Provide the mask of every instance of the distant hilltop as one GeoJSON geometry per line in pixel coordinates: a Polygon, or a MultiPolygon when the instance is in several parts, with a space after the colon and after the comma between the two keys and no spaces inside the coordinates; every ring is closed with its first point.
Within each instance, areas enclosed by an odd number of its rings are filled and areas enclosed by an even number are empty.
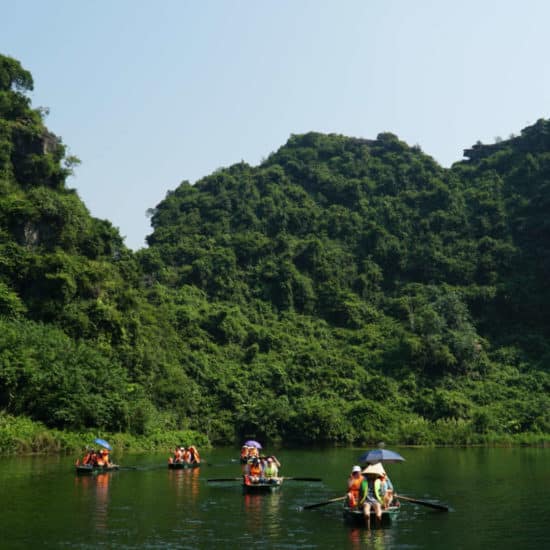
{"type": "Polygon", "coordinates": [[[172,448],[174,432],[195,441],[231,444],[253,436],[263,442],[297,445],[415,444],[546,443],[550,432],[550,160],[550,121],[541,120],[510,139],[490,145],[477,144],[464,152],[467,158],[446,169],[420,149],[387,132],[369,140],[314,132],[294,136],[257,166],[240,163],[214,171],[194,185],[184,181],[152,208],[148,247],[133,253],[110,222],[94,218],[66,180],[77,161],[44,125],[43,113],[30,107],[31,76],[16,60],[0,55],[0,453],[63,448],[66,432],[118,433],[122,440],[137,438],[172,448]]]}

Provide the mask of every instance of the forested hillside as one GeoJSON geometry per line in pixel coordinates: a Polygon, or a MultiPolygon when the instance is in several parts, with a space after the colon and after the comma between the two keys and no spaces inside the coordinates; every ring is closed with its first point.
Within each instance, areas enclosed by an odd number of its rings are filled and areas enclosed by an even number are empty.
{"type": "Polygon", "coordinates": [[[146,249],[131,253],[111,223],[93,218],[66,180],[77,159],[67,156],[62,141],[46,129],[41,112],[31,108],[26,92],[32,89],[32,77],[15,59],[0,58],[0,411],[69,430],[92,428],[149,435],[169,430],[196,429],[216,443],[231,443],[246,435],[289,444],[386,442],[417,443],[458,443],[547,440],[549,431],[550,297],[550,121],[541,120],[515,137],[490,145],[477,144],[452,169],[443,169],[429,156],[386,132],[371,140],[313,133],[295,136],[256,168],[243,163],[216,171],[193,185],[184,182],[151,210],[152,230],[146,249]]]}

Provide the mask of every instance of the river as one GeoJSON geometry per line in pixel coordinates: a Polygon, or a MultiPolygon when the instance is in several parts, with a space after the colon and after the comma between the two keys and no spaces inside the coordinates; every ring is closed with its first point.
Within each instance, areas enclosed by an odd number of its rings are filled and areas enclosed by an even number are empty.
{"type": "Polygon", "coordinates": [[[167,455],[129,455],[114,457],[124,468],[117,472],[92,476],[76,476],[73,467],[74,457],[44,456],[0,458],[0,548],[7,548],[261,548],[349,548],[396,549],[544,548],[550,545],[550,448],[394,448],[407,462],[385,465],[398,492],[422,500],[432,500],[449,505],[451,510],[447,513],[403,502],[398,518],[387,528],[369,530],[344,524],[340,502],[309,510],[301,510],[302,506],[344,495],[347,475],[362,449],[296,450],[278,450],[276,454],[282,464],[281,474],[298,477],[322,477],[322,482],[286,481],[279,492],[267,495],[243,495],[238,482],[207,482],[209,478],[225,478],[239,475],[240,467],[236,460],[238,449],[217,449],[203,453],[205,464],[198,470],[169,471],[166,466],[167,455]]]}

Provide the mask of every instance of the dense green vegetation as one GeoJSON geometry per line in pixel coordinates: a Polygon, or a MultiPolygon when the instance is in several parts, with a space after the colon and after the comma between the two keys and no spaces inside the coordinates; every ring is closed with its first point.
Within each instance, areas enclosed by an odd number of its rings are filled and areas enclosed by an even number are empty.
{"type": "Polygon", "coordinates": [[[461,162],[446,170],[421,151],[386,132],[373,141],[314,133],[294,136],[256,168],[243,163],[216,171],[193,185],[184,182],[151,211],[152,228],[147,248],[133,254],[110,222],[94,219],[66,180],[79,160],[67,155],[63,143],[45,128],[42,111],[32,109],[26,92],[33,88],[32,77],[16,60],[0,56],[0,406],[4,412],[0,436],[25,423],[73,432],[119,432],[149,438],[175,430],[198,430],[215,443],[232,443],[245,435],[290,444],[393,442],[412,443],[544,442],[549,437],[550,289],[550,121],[541,120],[516,137],[491,145],[476,144],[461,162]]]}

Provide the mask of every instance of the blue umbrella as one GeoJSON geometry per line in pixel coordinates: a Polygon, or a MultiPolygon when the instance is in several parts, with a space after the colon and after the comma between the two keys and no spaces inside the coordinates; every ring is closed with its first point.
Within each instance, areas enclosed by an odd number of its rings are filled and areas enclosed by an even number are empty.
{"type": "Polygon", "coordinates": [[[105,448],[109,450],[112,450],[112,448],[110,444],[106,441],[103,439],[97,438],[93,441],[97,444],[100,445],[105,448]]]}
{"type": "Polygon", "coordinates": [[[405,460],[402,456],[395,452],[390,450],[384,449],[375,449],[366,452],[359,457],[360,462],[374,463],[379,462],[386,462],[391,463],[400,462],[405,460]]]}
{"type": "Polygon", "coordinates": [[[247,441],[243,444],[249,447],[254,447],[258,449],[262,449],[262,445],[258,442],[254,440],[249,440],[247,441]]]}

